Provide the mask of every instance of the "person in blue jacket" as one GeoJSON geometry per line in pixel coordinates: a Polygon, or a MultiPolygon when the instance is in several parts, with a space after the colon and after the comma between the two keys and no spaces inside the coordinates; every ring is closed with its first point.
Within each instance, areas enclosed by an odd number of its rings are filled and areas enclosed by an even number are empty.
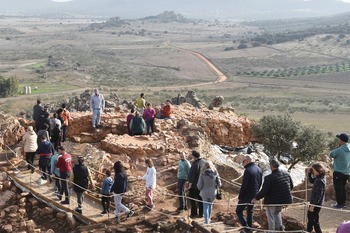
{"type": "Polygon", "coordinates": [[[115,216],[116,214],[115,220],[119,221],[120,220],[119,216],[120,212],[127,212],[127,218],[130,218],[134,213],[133,211],[129,209],[121,203],[123,194],[126,192],[127,184],[127,177],[124,171],[124,168],[121,162],[122,161],[117,161],[114,165],[115,176],[114,179],[114,183],[111,189],[111,190],[114,194],[114,200],[116,209],[115,212],[115,216]]]}
{"type": "Polygon", "coordinates": [[[109,170],[107,170],[106,173],[107,178],[104,180],[101,191],[102,197],[102,205],[104,210],[103,211],[101,214],[105,214],[109,212],[110,210],[110,194],[113,183],[113,181],[111,177],[111,171],[109,170]]]}

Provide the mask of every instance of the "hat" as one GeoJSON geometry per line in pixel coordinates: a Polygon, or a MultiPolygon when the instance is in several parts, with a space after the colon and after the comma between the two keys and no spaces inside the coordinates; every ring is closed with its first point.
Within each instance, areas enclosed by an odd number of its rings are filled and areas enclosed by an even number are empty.
{"type": "Polygon", "coordinates": [[[335,136],[340,139],[342,141],[347,143],[349,140],[349,138],[347,134],[343,133],[339,134],[335,136]]]}
{"type": "Polygon", "coordinates": [[[32,126],[28,126],[27,129],[30,133],[31,132],[33,131],[33,127],[32,126]]]}

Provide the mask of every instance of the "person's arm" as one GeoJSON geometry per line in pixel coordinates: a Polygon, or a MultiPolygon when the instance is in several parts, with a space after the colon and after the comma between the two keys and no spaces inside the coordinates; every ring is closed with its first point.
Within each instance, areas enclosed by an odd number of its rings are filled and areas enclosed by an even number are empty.
{"type": "Polygon", "coordinates": [[[142,181],[143,180],[147,179],[148,173],[148,168],[146,174],[142,177],[142,181]]]}
{"type": "Polygon", "coordinates": [[[153,187],[153,183],[155,182],[156,178],[156,172],[154,168],[152,169],[150,169],[150,182],[149,182],[150,184],[148,188],[154,189],[156,187],[153,187]]]}
{"type": "Polygon", "coordinates": [[[197,184],[197,188],[200,190],[202,190],[204,184],[203,183],[203,179],[202,174],[200,174],[197,184]]]}
{"type": "Polygon", "coordinates": [[[189,186],[188,188],[191,189],[192,187],[192,185],[195,179],[195,165],[192,164],[192,165],[189,172],[188,178],[189,186]]]}
{"type": "Polygon", "coordinates": [[[266,196],[266,195],[269,191],[271,187],[271,183],[269,177],[267,177],[269,176],[265,177],[265,182],[264,180],[263,186],[259,193],[257,194],[255,198],[256,200],[260,200],[262,198],[266,196]]]}
{"type": "Polygon", "coordinates": [[[40,154],[41,150],[41,146],[42,148],[41,144],[42,143],[40,143],[36,151],[36,154],[40,154]]]}
{"type": "Polygon", "coordinates": [[[313,184],[315,180],[316,179],[312,177],[311,173],[308,173],[308,178],[310,183],[313,184]]]}
{"type": "Polygon", "coordinates": [[[142,105],[143,103],[143,108],[146,109],[145,101],[146,102],[144,99],[143,102],[142,105]]]}
{"type": "Polygon", "coordinates": [[[57,163],[56,161],[55,167],[58,168],[61,166],[61,160],[62,162],[61,156],[59,159],[58,157],[57,163]]]}
{"type": "Polygon", "coordinates": [[[239,194],[238,199],[241,200],[244,198],[247,188],[248,190],[248,185],[250,178],[251,174],[246,169],[244,172],[243,179],[241,187],[239,194]]]}
{"type": "Polygon", "coordinates": [[[222,186],[222,184],[219,174],[218,175],[216,179],[216,183],[218,188],[222,186]]]}
{"type": "Polygon", "coordinates": [[[91,96],[90,105],[90,112],[93,108],[93,95],[91,96]]]}

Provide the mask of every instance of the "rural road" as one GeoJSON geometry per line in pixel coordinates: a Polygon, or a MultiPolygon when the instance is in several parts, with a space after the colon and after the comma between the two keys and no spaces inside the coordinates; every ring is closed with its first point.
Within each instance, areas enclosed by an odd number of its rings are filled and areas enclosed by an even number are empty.
{"type": "Polygon", "coordinates": [[[167,41],[163,44],[167,47],[175,49],[192,54],[198,58],[207,65],[214,74],[218,77],[216,81],[201,83],[188,85],[176,86],[169,86],[166,88],[171,89],[183,88],[196,87],[200,86],[211,85],[217,83],[223,82],[227,80],[227,76],[222,73],[217,67],[212,64],[209,60],[199,53],[186,49],[170,45],[167,41]]]}

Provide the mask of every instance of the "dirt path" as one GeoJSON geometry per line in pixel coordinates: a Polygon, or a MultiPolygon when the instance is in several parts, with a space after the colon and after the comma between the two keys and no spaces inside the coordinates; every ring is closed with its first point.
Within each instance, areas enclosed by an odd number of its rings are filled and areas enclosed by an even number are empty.
{"type": "Polygon", "coordinates": [[[189,50],[174,46],[170,45],[167,41],[163,44],[167,47],[175,49],[192,54],[198,58],[207,65],[214,74],[218,77],[216,81],[209,82],[196,84],[186,85],[176,86],[172,86],[166,87],[169,89],[185,88],[202,86],[209,85],[211,85],[217,83],[223,82],[227,80],[227,76],[224,74],[215,66],[209,60],[199,53],[189,50]]]}

